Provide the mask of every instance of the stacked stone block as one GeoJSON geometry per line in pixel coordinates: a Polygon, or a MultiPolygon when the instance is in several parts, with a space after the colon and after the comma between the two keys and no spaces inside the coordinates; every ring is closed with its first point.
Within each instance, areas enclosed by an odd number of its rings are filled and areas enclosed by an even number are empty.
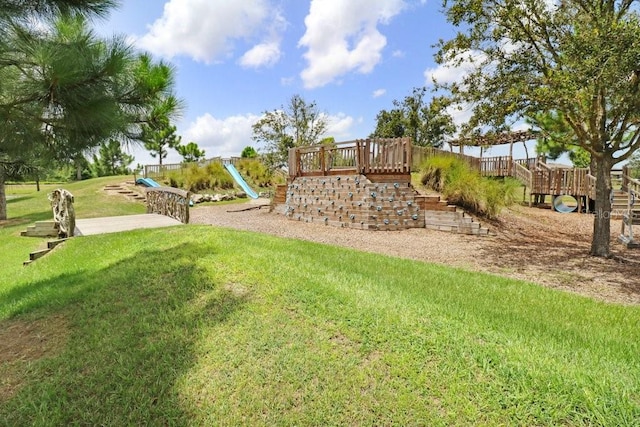
{"type": "Polygon", "coordinates": [[[289,219],[335,226],[372,230],[402,230],[410,228],[424,228],[425,222],[424,211],[416,201],[417,193],[408,183],[372,183],[363,175],[340,175],[342,176],[298,177],[288,185],[286,197],[285,214],[289,219]]]}

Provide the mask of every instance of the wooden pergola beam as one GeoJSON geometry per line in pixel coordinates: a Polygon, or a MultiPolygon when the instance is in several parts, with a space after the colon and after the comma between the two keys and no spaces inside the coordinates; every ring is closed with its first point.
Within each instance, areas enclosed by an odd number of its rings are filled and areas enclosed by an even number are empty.
{"type": "Polygon", "coordinates": [[[489,146],[511,144],[519,142],[524,142],[537,138],[537,133],[530,130],[521,131],[507,132],[498,134],[494,133],[469,137],[460,138],[452,141],[448,141],[447,143],[452,146],[472,146],[476,147],[481,146],[489,146]]]}

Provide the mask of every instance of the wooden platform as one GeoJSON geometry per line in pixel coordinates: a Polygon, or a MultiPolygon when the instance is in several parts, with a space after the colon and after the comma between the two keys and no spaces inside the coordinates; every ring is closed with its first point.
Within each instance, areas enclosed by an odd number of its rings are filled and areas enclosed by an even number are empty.
{"type": "Polygon", "coordinates": [[[84,236],[111,233],[146,228],[158,228],[178,225],[182,225],[181,221],[159,214],[141,214],[137,215],[133,215],[84,219],[77,219],[74,236],[84,236]]]}

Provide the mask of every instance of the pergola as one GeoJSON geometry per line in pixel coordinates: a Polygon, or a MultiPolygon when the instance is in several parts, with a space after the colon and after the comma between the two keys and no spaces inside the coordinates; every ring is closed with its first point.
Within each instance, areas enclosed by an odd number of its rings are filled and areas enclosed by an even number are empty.
{"type": "MultiPolygon", "coordinates": [[[[452,147],[456,146],[460,147],[460,153],[462,154],[464,150],[464,146],[468,146],[481,147],[480,157],[482,157],[482,148],[488,146],[503,145],[510,144],[510,150],[509,155],[512,156],[513,147],[513,143],[524,142],[537,138],[538,133],[530,130],[519,131],[496,133],[488,133],[484,135],[476,135],[468,137],[465,137],[450,141],[447,143],[452,147]]],[[[528,158],[528,150],[525,143],[524,147],[528,158]]]]}

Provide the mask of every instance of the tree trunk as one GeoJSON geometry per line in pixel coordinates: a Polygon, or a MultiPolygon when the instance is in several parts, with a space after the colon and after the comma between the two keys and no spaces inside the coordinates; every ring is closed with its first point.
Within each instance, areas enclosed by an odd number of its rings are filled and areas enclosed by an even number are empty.
{"type": "Polygon", "coordinates": [[[0,166],[0,220],[7,220],[7,204],[5,186],[5,176],[4,171],[2,166],[0,166]]]}
{"type": "Polygon", "coordinates": [[[599,159],[596,166],[596,189],[595,212],[593,234],[590,255],[601,257],[610,257],[610,242],[611,192],[611,176],[612,162],[607,159],[599,159]]]}

